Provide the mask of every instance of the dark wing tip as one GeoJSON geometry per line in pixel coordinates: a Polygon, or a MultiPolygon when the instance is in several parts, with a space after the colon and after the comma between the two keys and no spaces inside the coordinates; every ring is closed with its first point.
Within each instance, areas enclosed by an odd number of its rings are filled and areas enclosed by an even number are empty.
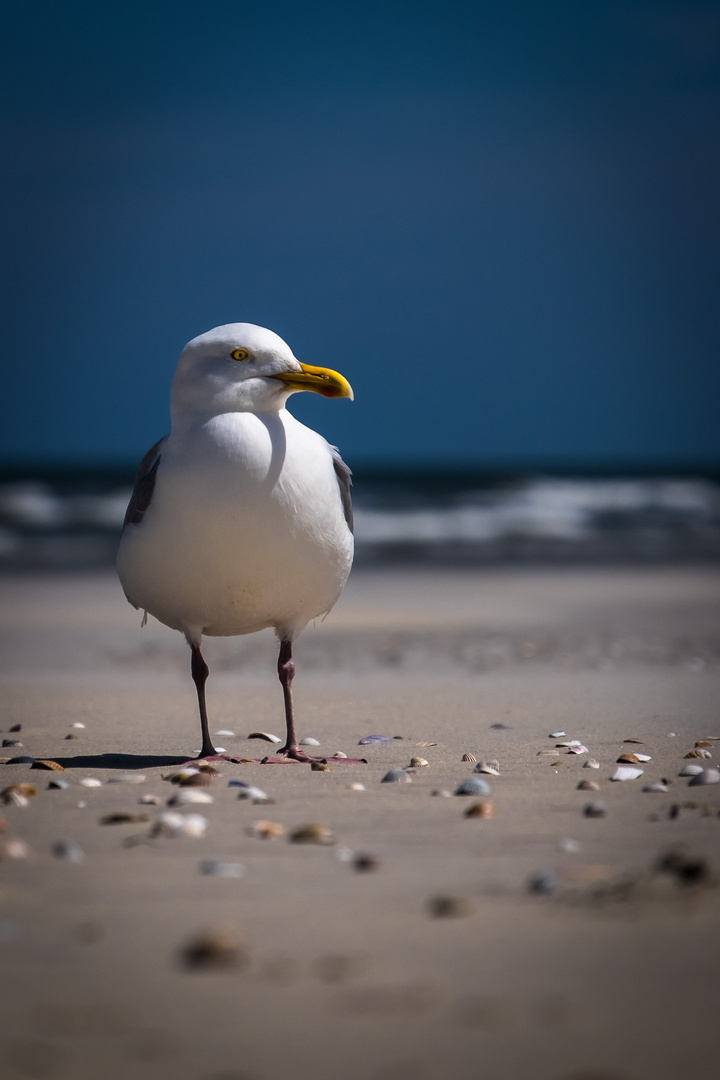
{"type": "Polygon", "coordinates": [[[337,478],[343,510],[346,522],[351,532],[354,532],[354,527],[352,503],[350,490],[352,485],[352,474],[350,469],[342,459],[337,448],[331,446],[334,470],[337,478]]]}
{"type": "Polygon", "coordinates": [[[126,512],[123,524],[123,529],[130,524],[137,524],[141,522],[144,514],[150,505],[152,500],[157,472],[161,458],[161,447],[165,440],[166,435],[154,444],[141,461],[136,475],[134,487],[126,512]]]}

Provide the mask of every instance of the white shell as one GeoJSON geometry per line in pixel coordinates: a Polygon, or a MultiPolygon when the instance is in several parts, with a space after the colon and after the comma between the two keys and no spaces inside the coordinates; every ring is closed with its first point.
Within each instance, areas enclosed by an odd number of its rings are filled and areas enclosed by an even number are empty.
{"type": "Polygon", "coordinates": [[[196,788],[183,788],[169,799],[167,805],[173,807],[194,804],[212,804],[214,800],[212,795],[196,788]]]}
{"type": "Polygon", "coordinates": [[[271,801],[269,796],[260,788],[251,786],[246,788],[239,788],[238,798],[241,800],[251,800],[253,804],[259,804],[271,801]]]}
{"type": "Polygon", "coordinates": [[[610,778],[613,781],[623,781],[636,779],[643,775],[644,770],[631,766],[627,766],[623,765],[618,767],[610,778]]]}
{"type": "Polygon", "coordinates": [[[276,744],[282,741],[279,737],[271,733],[263,732],[252,732],[246,737],[249,739],[261,739],[276,744]]]}
{"type": "Polygon", "coordinates": [[[590,758],[583,764],[583,768],[587,768],[598,769],[600,768],[600,764],[595,758],[590,758]]]}
{"type": "Polygon", "coordinates": [[[85,729],[86,725],[84,723],[80,722],[74,722],[72,725],[73,728],[78,729],[85,729]]]}
{"type": "Polygon", "coordinates": [[[682,768],[678,774],[681,777],[693,777],[698,775],[704,771],[703,767],[699,765],[689,764],[682,768]]]}
{"type": "Polygon", "coordinates": [[[110,777],[107,782],[112,783],[140,784],[146,781],[146,775],[139,773],[121,773],[110,777]]]}
{"type": "Polygon", "coordinates": [[[557,731],[550,734],[548,737],[554,739],[562,738],[567,734],[563,731],[557,731]]]}
{"type": "Polygon", "coordinates": [[[704,769],[690,780],[688,786],[701,786],[720,783],[720,773],[719,769],[709,768],[704,769]]]}
{"type": "Polygon", "coordinates": [[[487,774],[495,776],[500,776],[499,770],[494,763],[481,761],[476,764],[476,765],[473,771],[476,773],[487,774]]]}
{"type": "Polygon", "coordinates": [[[575,739],[571,740],[565,740],[557,743],[557,748],[567,748],[578,747],[582,745],[580,740],[575,739]]]}
{"type": "Polygon", "coordinates": [[[88,777],[80,780],[80,785],[90,788],[93,788],[102,786],[102,781],[96,778],[88,777]]]}
{"type": "Polygon", "coordinates": [[[637,758],[639,762],[644,763],[648,762],[652,760],[650,755],[643,754],[639,753],[635,753],[635,757],[637,758]]]}
{"type": "Polygon", "coordinates": [[[207,819],[198,814],[191,814],[185,815],[172,811],[163,811],[157,818],[150,832],[150,836],[163,836],[173,838],[181,836],[194,837],[203,837],[207,829],[207,819]]]}
{"type": "Polygon", "coordinates": [[[579,744],[570,747],[567,752],[569,754],[579,755],[584,754],[589,752],[587,747],[584,745],[579,743],[579,744]]]}
{"type": "Polygon", "coordinates": [[[406,769],[401,768],[397,768],[391,770],[384,775],[380,783],[407,782],[411,782],[412,778],[406,769]]]}
{"type": "Polygon", "coordinates": [[[215,730],[214,735],[220,737],[235,737],[235,732],[227,729],[220,729],[216,731],[215,730]]]}
{"type": "Polygon", "coordinates": [[[320,742],[316,739],[312,737],[306,737],[301,739],[299,744],[302,745],[315,746],[319,746],[320,742]]]}
{"type": "Polygon", "coordinates": [[[662,780],[643,786],[643,792],[654,793],[665,793],[669,791],[668,787],[662,780]]]}

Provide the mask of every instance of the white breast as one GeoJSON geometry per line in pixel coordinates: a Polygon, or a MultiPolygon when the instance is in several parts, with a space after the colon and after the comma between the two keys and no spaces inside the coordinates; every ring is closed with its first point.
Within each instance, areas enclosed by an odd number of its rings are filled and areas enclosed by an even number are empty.
{"type": "Polygon", "coordinates": [[[352,535],[345,521],[331,451],[324,439],[283,410],[278,413],[235,412],[216,416],[196,428],[169,437],[163,448],[152,501],[141,522],[125,528],[118,558],[118,573],[129,599],[167,625],[189,635],[240,635],[275,626],[280,636],[294,637],[311,619],[328,611],[335,603],[349,574],[353,549],[352,535]]]}

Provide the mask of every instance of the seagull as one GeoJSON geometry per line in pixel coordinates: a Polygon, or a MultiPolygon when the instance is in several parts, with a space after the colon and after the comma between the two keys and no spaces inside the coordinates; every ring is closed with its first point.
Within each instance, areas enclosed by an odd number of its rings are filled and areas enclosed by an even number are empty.
{"type": "Polygon", "coordinates": [[[272,626],[279,641],[278,673],[284,697],[286,740],[275,761],[312,761],[297,741],[292,696],[294,639],[310,621],[331,611],[348,579],[353,557],[351,474],[336,448],[286,410],[287,398],[298,391],[311,391],[328,398],[354,398],[349,382],[336,371],[299,363],[287,343],[271,330],[247,323],[232,323],[215,328],[191,340],[181,352],[171,388],[171,431],[151,448],[141,461],[125,518],[116,567],[126,597],[134,607],[184,635],[191,649],[191,673],[196,687],[202,737],[199,759],[220,759],[209,732],[205,687],[209,672],[201,651],[202,637],[246,635],[272,626]]]}

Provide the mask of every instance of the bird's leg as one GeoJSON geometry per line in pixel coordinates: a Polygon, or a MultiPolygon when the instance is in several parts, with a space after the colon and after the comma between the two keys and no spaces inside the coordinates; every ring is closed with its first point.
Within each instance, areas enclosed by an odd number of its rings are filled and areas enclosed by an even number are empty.
{"type": "Polygon", "coordinates": [[[191,642],[191,669],[192,677],[196,687],[200,717],[202,738],[202,745],[199,758],[214,757],[218,755],[212,742],[209,732],[206,703],[205,686],[208,677],[209,671],[198,644],[191,642]]]}
{"type": "Polygon", "coordinates": [[[283,638],[280,645],[278,660],[278,674],[283,691],[286,726],[286,744],[278,753],[293,757],[302,753],[299,748],[295,730],[292,691],[292,684],[295,673],[295,665],[292,656],[292,641],[283,638]]]}

